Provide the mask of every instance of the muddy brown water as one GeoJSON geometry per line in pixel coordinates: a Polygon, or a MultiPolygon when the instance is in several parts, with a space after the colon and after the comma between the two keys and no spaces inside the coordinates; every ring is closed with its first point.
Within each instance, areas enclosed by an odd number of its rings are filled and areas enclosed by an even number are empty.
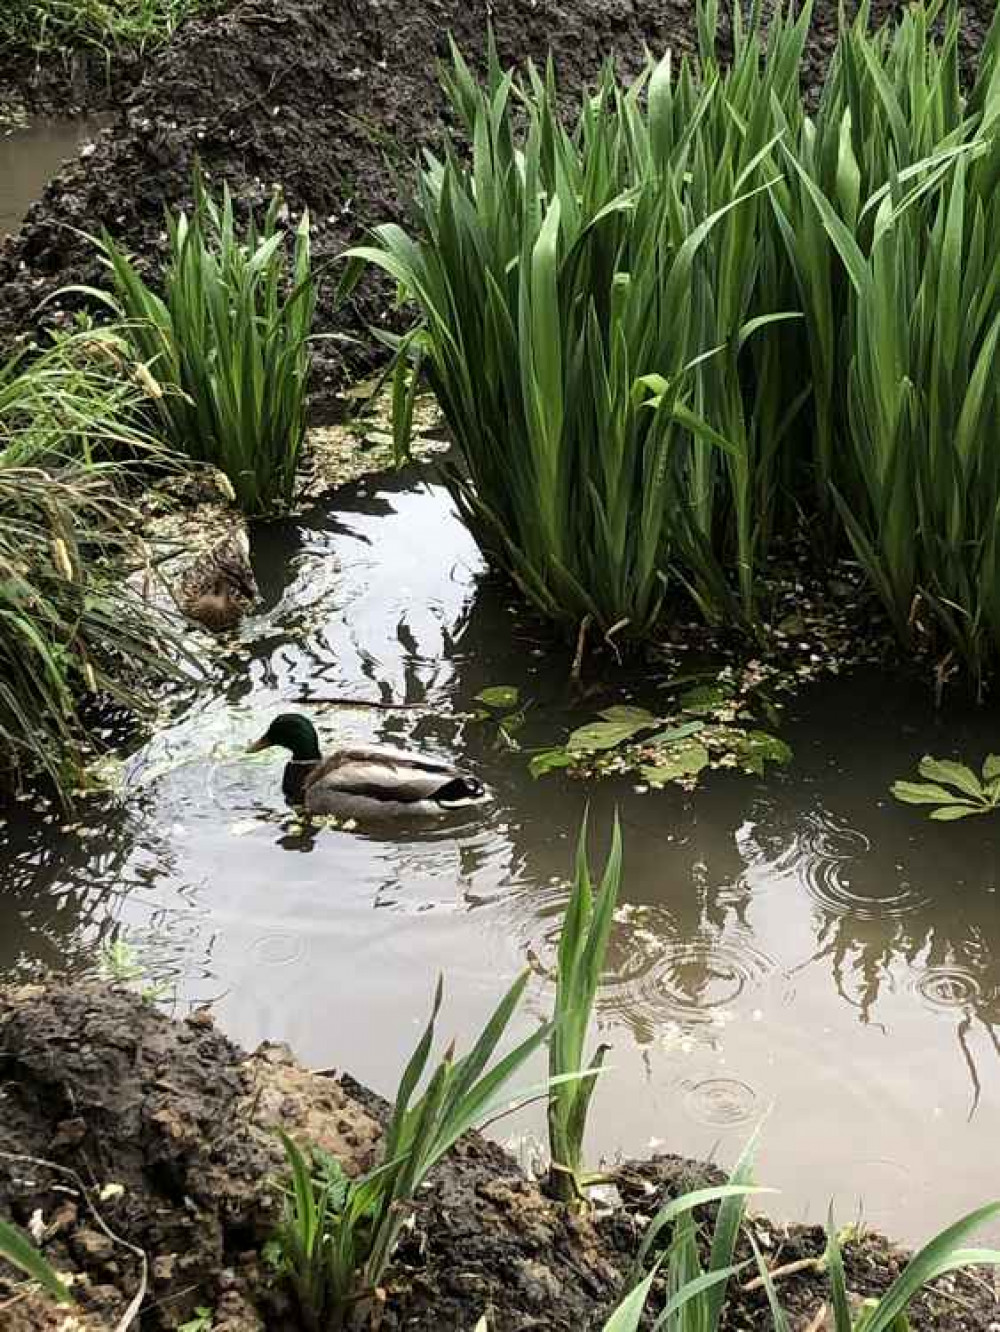
{"type": "Polygon", "coordinates": [[[103,127],[111,122],[109,116],[35,119],[25,126],[5,129],[0,125],[0,238],[16,231],[32,202],[40,196],[45,186],[65,161],[76,156],[82,147],[93,140],[103,127]]]}
{"type": "MultiPolygon", "coordinates": [[[[497,751],[483,728],[463,718],[484,686],[515,683],[533,703],[523,745],[552,744],[579,718],[565,704],[566,663],[484,574],[482,560],[442,489],[415,473],[358,487],[302,520],[256,528],[252,546],[265,601],[226,656],[223,683],[206,689],[123,768],[119,795],[89,812],[76,832],[23,804],[0,833],[0,971],[10,978],[40,964],[92,968],[108,939],[126,937],[151,979],[163,983],[178,1007],[213,998],[222,1024],[243,1043],[283,1038],[316,1067],[338,1066],[389,1094],[425,1018],[437,972],[447,977],[442,1035],[470,1039],[503,988],[526,963],[535,971],[524,1031],[549,1004],[555,942],[575,834],[589,797],[595,849],[603,854],[615,805],[620,808],[626,840],[626,881],[599,1006],[600,1036],[614,1047],[594,1102],[591,1155],[643,1154],[652,1144],[728,1162],[763,1118],[760,1177],[782,1193],[766,1202],[772,1214],[823,1220],[828,1203],[913,1242],[1000,1190],[993,1168],[1000,1101],[1000,921],[997,818],[938,825],[887,798],[887,786],[927,751],[979,757],[1000,747],[996,713],[934,713],[924,692],[862,675],[815,687],[797,702],[784,732],[796,751],[793,766],[762,781],[718,774],[694,797],[675,790],[641,795],[627,782],[587,786],[557,774],[532,782],[524,754],[497,751]],[[492,786],[496,803],[476,819],[387,829],[303,829],[280,797],[281,756],[244,754],[274,713],[291,705],[310,711],[327,746],[346,740],[409,742],[472,767],[492,786]],[[398,711],[329,704],[331,698],[411,705],[398,711]]],[[[528,1158],[544,1124],[537,1108],[493,1128],[528,1158]]]]}

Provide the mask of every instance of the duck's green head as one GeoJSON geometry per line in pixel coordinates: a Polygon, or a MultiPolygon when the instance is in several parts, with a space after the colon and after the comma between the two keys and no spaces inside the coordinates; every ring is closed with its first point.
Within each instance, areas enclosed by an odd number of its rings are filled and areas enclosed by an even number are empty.
{"type": "Polygon", "coordinates": [[[284,713],[275,718],[264,735],[249,747],[249,752],[255,753],[267,748],[277,746],[290,750],[294,760],[311,761],[319,760],[321,756],[317,733],[311,721],[303,714],[291,713],[284,713]]]}

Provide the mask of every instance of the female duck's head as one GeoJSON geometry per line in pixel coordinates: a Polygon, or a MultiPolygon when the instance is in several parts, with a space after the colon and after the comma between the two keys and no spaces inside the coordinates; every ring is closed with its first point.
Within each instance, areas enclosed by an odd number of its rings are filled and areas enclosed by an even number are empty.
{"type": "Polygon", "coordinates": [[[263,736],[249,746],[249,752],[255,753],[271,747],[281,747],[290,751],[294,760],[302,762],[320,761],[321,755],[317,733],[311,721],[304,714],[282,713],[274,719],[263,736]]]}

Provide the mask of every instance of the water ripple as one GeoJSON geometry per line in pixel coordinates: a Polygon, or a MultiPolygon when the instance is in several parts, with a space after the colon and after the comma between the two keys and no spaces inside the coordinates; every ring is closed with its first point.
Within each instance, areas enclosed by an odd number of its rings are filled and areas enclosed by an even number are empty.
{"type": "Polygon", "coordinates": [[[983,991],[981,983],[973,973],[957,965],[937,965],[928,967],[913,979],[912,988],[929,1007],[945,1011],[962,1010],[982,999],[983,991]]]}
{"type": "Polygon", "coordinates": [[[641,928],[631,930],[626,940],[615,942],[614,972],[603,989],[599,1002],[602,1010],[625,1021],[650,1023],[656,1026],[673,1020],[686,1024],[713,1023],[736,1004],[744,992],[760,984],[776,964],[742,932],[735,932],[723,937],[705,933],[683,942],[641,928]]]}
{"type": "Polygon", "coordinates": [[[930,898],[907,879],[888,879],[874,874],[873,866],[865,862],[872,845],[865,834],[840,823],[826,809],[815,809],[804,814],[789,838],[774,839],[771,846],[758,837],[756,827],[747,823],[736,834],[740,849],[752,873],[764,879],[797,879],[819,906],[835,915],[850,914],[862,919],[898,918],[925,907],[930,898]]]}
{"type": "Polygon", "coordinates": [[[683,1102],[688,1115],[698,1123],[716,1127],[732,1127],[749,1122],[756,1114],[757,1094],[750,1085],[735,1078],[713,1077],[696,1082],[681,1084],[684,1088],[683,1102]]]}

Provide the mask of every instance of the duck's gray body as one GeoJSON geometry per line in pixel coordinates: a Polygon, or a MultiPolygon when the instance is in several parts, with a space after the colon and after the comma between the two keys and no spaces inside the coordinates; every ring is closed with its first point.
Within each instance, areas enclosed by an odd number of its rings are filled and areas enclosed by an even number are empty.
{"type": "Polygon", "coordinates": [[[402,750],[385,747],[357,747],[338,751],[318,761],[291,760],[286,766],[282,787],[287,797],[310,812],[366,820],[382,818],[427,817],[485,803],[490,798],[481,783],[441,761],[402,750]]]}

